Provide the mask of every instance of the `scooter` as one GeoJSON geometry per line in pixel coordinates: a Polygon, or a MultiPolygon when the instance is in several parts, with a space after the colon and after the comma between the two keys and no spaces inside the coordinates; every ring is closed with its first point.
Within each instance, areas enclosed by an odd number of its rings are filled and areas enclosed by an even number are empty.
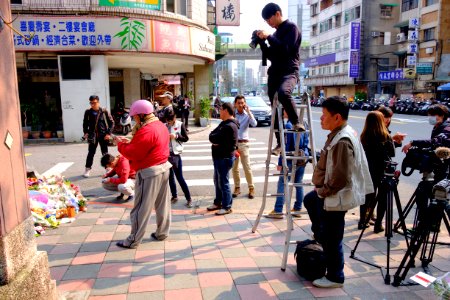
{"type": "Polygon", "coordinates": [[[113,131],[113,133],[127,135],[131,130],[131,118],[128,111],[121,107],[117,110],[117,111],[113,113],[113,116],[115,124],[113,131]]]}

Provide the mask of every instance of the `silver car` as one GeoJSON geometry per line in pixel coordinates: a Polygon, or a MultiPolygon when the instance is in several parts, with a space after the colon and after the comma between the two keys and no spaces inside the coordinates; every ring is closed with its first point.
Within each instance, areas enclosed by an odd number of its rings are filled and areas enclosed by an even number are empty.
{"type": "MultiPolygon", "coordinates": [[[[264,123],[268,124],[270,126],[271,122],[272,110],[270,106],[264,101],[262,97],[258,96],[247,96],[249,97],[245,97],[246,101],[246,102],[258,123],[257,126],[258,126],[264,123]]],[[[233,104],[234,104],[234,97],[225,97],[221,98],[222,103],[223,102],[229,102],[233,104]]]]}

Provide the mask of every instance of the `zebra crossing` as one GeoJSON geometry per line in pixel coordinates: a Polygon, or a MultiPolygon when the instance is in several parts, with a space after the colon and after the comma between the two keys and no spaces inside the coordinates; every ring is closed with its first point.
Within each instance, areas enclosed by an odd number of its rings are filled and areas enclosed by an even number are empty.
{"type": "MultiPolygon", "coordinates": [[[[183,175],[189,187],[196,187],[213,186],[213,168],[211,152],[211,143],[207,140],[199,140],[195,141],[190,141],[184,144],[184,149],[182,154],[183,168],[183,175]]],[[[250,158],[253,174],[253,179],[254,183],[264,183],[264,178],[265,162],[267,154],[267,144],[264,142],[260,142],[250,138],[250,158]]],[[[279,158],[273,156],[271,160],[270,169],[274,172],[276,172],[276,166],[279,158]]],[[[240,163],[241,177],[241,185],[247,183],[242,169],[242,165],[240,163]]],[[[278,182],[278,177],[269,177],[269,182],[278,182]]],[[[311,174],[304,174],[304,180],[311,179],[311,174]]],[[[230,183],[234,184],[232,177],[230,173],[230,183]]]]}

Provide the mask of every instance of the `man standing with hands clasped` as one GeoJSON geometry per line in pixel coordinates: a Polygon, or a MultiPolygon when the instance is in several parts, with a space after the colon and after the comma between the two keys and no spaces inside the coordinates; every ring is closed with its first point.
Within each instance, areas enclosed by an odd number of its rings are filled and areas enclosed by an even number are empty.
{"type": "Polygon", "coordinates": [[[238,148],[237,150],[239,154],[234,162],[232,170],[235,188],[232,196],[237,197],[240,193],[240,184],[239,161],[241,161],[247,183],[249,190],[248,199],[254,199],[254,188],[252,170],[251,170],[249,154],[249,136],[248,132],[249,126],[256,126],[257,122],[246,103],[245,96],[239,95],[235,97],[234,105],[236,110],[235,113],[235,119],[239,122],[238,139],[238,148]]]}
{"type": "Polygon", "coordinates": [[[370,194],[374,191],[364,151],[355,131],[347,123],[349,108],[348,103],[336,96],[328,98],[323,102],[322,107],[321,125],[322,129],[330,131],[318,162],[313,173],[312,182],[315,186],[314,190],[307,194],[304,199],[304,205],[307,210],[312,224],[311,228],[316,241],[322,245],[324,251],[326,268],[326,276],[313,281],[314,286],[322,288],[335,288],[342,287],[344,282],[344,264],[343,239],[345,224],[345,215],[347,211],[364,203],[366,194],[370,194]]]}
{"type": "MultiPolygon", "coordinates": [[[[280,6],[274,3],[269,3],[262,9],[262,16],[269,26],[276,29],[274,33],[270,34],[262,30],[257,31],[257,35],[262,41],[259,43],[264,56],[271,61],[271,65],[268,70],[268,95],[273,106],[275,93],[278,93],[278,101],[282,104],[295,131],[305,131],[303,120],[299,120],[296,110],[296,106],[292,96],[292,92],[298,80],[301,38],[301,34],[295,24],[287,20],[283,20],[282,12],[280,6]],[[265,43],[267,39],[269,46],[265,43]]],[[[279,132],[276,132],[277,145],[272,151],[273,155],[278,156],[281,151],[281,144],[279,132]]],[[[276,114],[274,128],[278,130],[278,117],[276,114]]]]}

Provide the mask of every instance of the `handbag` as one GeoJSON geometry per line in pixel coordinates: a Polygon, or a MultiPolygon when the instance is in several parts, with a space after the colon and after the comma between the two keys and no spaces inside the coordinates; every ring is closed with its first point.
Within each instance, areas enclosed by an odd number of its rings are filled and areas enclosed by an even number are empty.
{"type": "MultiPolygon", "coordinates": [[[[108,131],[109,127],[108,123],[105,117],[106,112],[103,111],[103,109],[101,109],[103,119],[105,122],[106,128],[108,131]]],[[[114,141],[111,137],[109,140],[108,138],[108,144],[106,145],[111,146],[115,146],[114,141]]],[[[97,127],[97,122],[96,125],[97,127]]]]}

